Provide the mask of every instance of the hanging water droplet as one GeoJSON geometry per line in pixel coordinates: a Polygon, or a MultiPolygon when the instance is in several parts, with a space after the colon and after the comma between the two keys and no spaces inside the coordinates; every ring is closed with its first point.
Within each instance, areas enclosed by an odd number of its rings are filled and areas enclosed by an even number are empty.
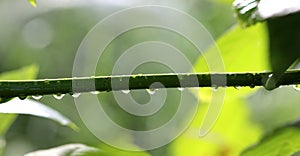
{"type": "Polygon", "coordinates": [[[92,91],[89,93],[96,95],[100,93],[99,91],[92,91]]]}
{"type": "Polygon", "coordinates": [[[125,94],[129,94],[130,92],[130,90],[123,90],[121,91],[125,94]]]}
{"type": "Polygon", "coordinates": [[[159,89],[146,89],[147,92],[152,95],[156,93],[155,92],[159,89]]]}
{"type": "Polygon", "coordinates": [[[214,92],[218,90],[218,86],[216,85],[212,85],[211,90],[212,88],[213,93],[214,92]]]}
{"type": "Polygon", "coordinates": [[[65,95],[66,94],[54,94],[53,97],[58,100],[62,99],[65,95]]]}
{"type": "Polygon", "coordinates": [[[234,86],[235,89],[239,90],[243,87],[240,86],[234,86]]]}
{"type": "Polygon", "coordinates": [[[44,96],[40,95],[33,95],[32,98],[36,100],[39,100],[44,96]]]}
{"type": "Polygon", "coordinates": [[[300,84],[295,84],[297,85],[293,85],[293,87],[295,90],[300,91],[300,84]]]}
{"type": "Polygon", "coordinates": [[[269,78],[273,76],[273,74],[269,74],[268,77],[269,78]]]}
{"type": "Polygon", "coordinates": [[[28,97],[25,95],[21,95],[17,97],[21,100],[24,100],[28,97]]]}
{"type": "Polygon", "coordinates": [[[252,89],[255,88],[255,84],[251,84],[249,87],[252,89]]]}
{"type": "Polygon", "coordinates": [[[73,93],[72,96],[74,98],[78,98],[80,95],[80,93],[73,93]]]}
{"type": "Polygon", "coordinates": [[[185,89],[181,87],[176,88],[180,91],[183,91],[185,89]]]}

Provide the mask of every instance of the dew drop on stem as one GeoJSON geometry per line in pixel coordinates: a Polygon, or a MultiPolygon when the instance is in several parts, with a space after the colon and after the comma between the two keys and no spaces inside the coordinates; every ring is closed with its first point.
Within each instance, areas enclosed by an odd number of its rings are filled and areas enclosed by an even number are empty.
{"type": "Polygon", "coordinates": [[[147,92],[151,95],[155,94],[158,89],[146,89],[147,92]]]}
{"type": "Polygon", "coordinates": [[[71,96],[74,98],[78,98],[80,95],[80,93],[73,93],[71,96]]]}
{"type": "Polygon", "coordinates": [[[62,99],[65,95],[66,94],[54,94],[53,97],[58,100],[62,99]]]}
{"type": "Polygon", "coordinates": [[[176,88],[180,91],[183,91],[185,89],[181,87],[176,88]]]}
{"type": "Polygon", "coordinates": [[[89,93],[96,95],[100,93],[99,91],[92,91],[89,93]]]}
{"type": "Polygon", "coordinates": [[[213,92],[216,92],[218,90],[218,86],[216,85],[212,85],[212,87],[211,88],[213,92]]]}
{"type": "Polygon", "coordinates": [[[130,92],[130,90],[123,90],[121,91],[125,94],[129,94],[130,92]]]}
{"type": "Polygon", "coordinates": [[[300,84],[295,84],[297,85],[293,85],[293,87],[296,91],[300,91],[300,84]]]}
{"type": "Polygon", "coordinates": [[[21,95],[17,97],[21,100],[24,100],[28,97],[24,95],[21,95]]]}
{"type": "Polygon", "coordinates": [[[39,100],[44,96],[40,95],[33,95],[32,98],[36,100],[39,100]]]}
{"type": "Polygon", "coordinates": [[[234,86],[235,89],[239,90],[243,87],[240,86],[234,86]]]}

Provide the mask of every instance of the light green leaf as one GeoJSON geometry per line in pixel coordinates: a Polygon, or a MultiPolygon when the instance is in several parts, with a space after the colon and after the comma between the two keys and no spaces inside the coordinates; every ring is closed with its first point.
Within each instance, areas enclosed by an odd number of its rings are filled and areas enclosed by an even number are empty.
{"type": "Polygon", "coordinates": [[[7,102],[0,105],[0,113],[13,114],[23,114],[32,115],[49,119],[51,119],[61,124],[62,125],[69,126],[73,128],[77,128],[76,127],[73,122],[72,122],[61,114],[55,110],[41,103],[29,99],[25,100],[20,100],[16,98],[12,100],[7,102]]]}
{"type": "Polygon", "coordinates": [[[52,155],[61,156],[106,156],[105,152],[93,147],[90,147],[86,145],[80,144],[66,144],[68,145],[64,145],[48,149],[41,150],[32,152],[25,154],[25,156],[48,156],[52,155]]]}
{"type": "MultiPolygon", "coordinates": [[[[267,32],[266,28],[264,24],[258,24],[254,26],[246,29],[243,29],[238,26],[234,26],[217,40],[217,48],[213,47],[209,49],[204,53],[203,57],[200,57],[194,66],[197,72],[210,72],[206,63],[206,61],[213,61],[217,52],[219,51],[224,63],[225,69],[228,72],[232,72],[259,71],[268,70],[269,68],[268,62],[266,61],[268,58],[268,47],[267,32]]],[[[212,66],[212,69],[217,69],[217,67],[212,66]]]]}
{"type": "Polygon", "coordinates": [[[300,141],[299,143],[300,137],[300,128],[295,126],[289,126],[282,128],[278,129],[264,137],[258,144],[248,149],[242,153],[242,156],[266,155],[275,156],[289,156],[299,151],[300,149],[300,141]]]}
{"type": "MultiPolygon", "coordinates": [[[[220,104],[222,108],[221,112],[214,126],[208,134],[203,137],[199,137],[199,129],[202,122],[208,109],[211,105],[212,94],[217,92],[223,88],[219,88],[216,92],[212,92],[210,88],[201,88],[199,94],[200,102],[198,112],[192,123],[185,133],[174,142],[173,148],[174,152],[172,155],[178,156],[185,155],[193,156],[204,155],[239,155],[244,149],[258,141],[261,135],[261,129],[251,121],[250,112],[246,104],[246,96],[256,90],[244,87],[239,90],[232,88],[227,88],[223,106],[220,104]]],[[[194,65],[196,72],[209,72],[208,66],[206,64],[206,60],[214,60],[217,51],[219,50],[224,63],[225,69],[228,72],[262,71],[263,70],[269,69],[267,61],[267,36],[265,26],[264,24],[258,24],[247,29],[241,29],[240,27],[236,26],[231,29],[217,40],[218,50],[214,47],[207,50],[204,55],[200,57],[195,65],[194,65]]],[[[219,99],[223,97],[215,97],[219,99]]]]}
{"type": "Polygon", "coordinates": [[[28,0],[30,4],[34,7],[36,7],[37,6],[36,1],[37,0],[28,0]]]}
{"type": "Polygon", "coordinates": [[[37,65],[33,64],[32,65],[26,66],[19,69],[2,73],[0,73],[0,80],[26,80],[35,79],[38,73],[39,67],[37,65]]]}

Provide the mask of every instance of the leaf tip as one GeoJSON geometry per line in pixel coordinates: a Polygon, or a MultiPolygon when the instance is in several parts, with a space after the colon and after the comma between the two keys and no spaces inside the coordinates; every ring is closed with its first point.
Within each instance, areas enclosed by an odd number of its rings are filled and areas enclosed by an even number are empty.
{"type": "Polygon", "coordinates": [[[80,128],[74,123],[72,122],[67,125],[67,126],[74,130],[74,131],[79,132],[80,130],[80,128]]]}
{"type": "Polygon", "coordinates": [[[37,7],[36,0],[28,0],[30,4],[34,7],[37,7]]]}

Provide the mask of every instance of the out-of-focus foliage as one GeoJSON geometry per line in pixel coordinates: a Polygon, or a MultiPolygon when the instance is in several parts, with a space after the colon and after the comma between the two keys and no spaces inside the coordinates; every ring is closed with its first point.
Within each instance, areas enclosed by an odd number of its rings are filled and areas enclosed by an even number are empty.
{"type": "MultiPolygon", "coordinates": [[[[0,29],[0,71],[5,71],[26,65],[27,64],[36,63],[40,65],[40,70],[38,78],[46,78],[71,77],[72,72],[73,60],[77,49],[87,32],[98,22],[105,17],[118,10],[132,6],[139,2],[127,1],[127,3],[106,1],[92,2],[82,2],[83,4],[72,2],[61,1],[56,3],[52,1],[38,1],[37,7],[33,8],[27,1],[11,0],[5,0],[0,3],[0,10],[1,14],[6,16],[0,16],[1,26],[6,29],[0,29]]],[[[45,149],[65,144],[77,142],[95,146],[108,152],[117,155],[150,155],[145,152],[131,152],[116,149],[105,145],[92,135],[82,122],[79,117],[71,96],[67,95],[61,100],[57,100],[50,96],[44,96],[40,101],[49,105],[53,108],[62,112],[72,119],[80,128],[80,132],[75,132],[67,128],[61,127],[47,120],[26,116],[19,117],[6,136],[8,141],[7,147],[5,150],[5,155],[19,155],[40,149],[45,149]],[[14,150],[18,146],[18,151],[14,150]]],[[[107,49],[99,61],[99,65],[96,70],[97,75],[109,75],[114,63],[126,49],[133,45],[144,41],[155,40],[169,43],[182,51],[193,64],[197,59],[198,55],[195,55],[195,48],[188,41],[178,34],[162,30],[150,28],[145,28],[142,30],[138,29],[130,31],[119,36],[107,49]]],[[[234,23],[231,6],[207,1],[190,1],[188,2],[179,0],[175,1],[153,2],[152,4],[168,6],[183,10],[196,18],[206,27],[213,37],[218,36],[234,23]]],[[[154,128],[169,120],[171,116],[176,110],[180,95],[178,89],[170,89],[168,92],[168,98],[165,105],[159,113],[147,118],[136,118],[125,112],[121,109],[116,104],[111,93],[104,93],[99,95],[99,98],[111,118],[118,121],[118,124],[132,129],[141,130],[148,128],[154,128]],[[159,121],[155,124],[148,124],[154,121],[159,121]]],[[[151,63],[147,63],[135,70],[134,73],[152,73],[171,72],[171,70],[161,65],[151,63]]],[[[132,91],[131,94],[136,101],[143,104],[149,100],[149,94],[145,91],[132,91]]],[[[149,152],[154,155],[170,155],[171,151],[168,144],[166,146],[149,152]]],[[[134,138],[129,138],[128,143],[134,145],[134,138]]],[[[194,95],[188,94],[193,99],[194,95]]],[[[101,124],[101,119],[97,120],[101,124]]],[[[103,125],[99,124],[104,129],[103,125]]]]}
{"type": "Polygon", "coordinates": [[[289,126],[278,129],[264,137],[258,144],[248,149],[241,154],[243,156],[264,155],[269,155],[271,156],[276,155],[285,156],[289,156],[294,154],[300,150],[300,141],[299,143],[300,135],[300,130],[298,126],[292,125],[294,126],[289,126]]]}
{"type": "MultiPolygon", "coordinates": [[[[196,67],[198,72],[212,72],[208,68],[206,61],[214,60],[216,54],[220,54],[223,59],[223,62],[226,72],[232,72],[257,71],[257,72],[269,69],[267,60],[268,56],[268,50],[267,45],[268,41],[266,28],[264,24],[259,24],[252,27],[246,28],[248,29],[243,29],[238,26],[234,26],[227,32],[220,37],[217,41],[217,48],[214,46],[206,51],[202,57],[198,60],[194,66],[196,67]]],[[[218,69],[212,65],[211,68],[214,69],[218,69]]]]}
{"type": "Polygon", "coordinates": [[[68,145],[64,145],[57,147],[51,148],[49,149],[36,151],[25,154],[25,156],[45,156],[49,155],[56,156],[108,156],[108,154],[98,149],[81,144],[66,144],[68,145]]]}
{"type": "Polygon", "coordinates": [[[77,129],[76,125],[71,121],[55,110],[39,102],[27,99],[23,100],[17,99],[13,99],[0,105],[0,113],[7,114],[23,114],[36,116],[54,120],[55,121],[62,125],[71,127],[72,128],[75,130],[77,129]]]}
{"type": "MultiPolygon", "coordinates": [[[[173,142],[161,148],[145,152],[132,152],[113,148],[98,140],[85,126],[78,115],[72,97],[67,95],[61,100],[56,100],[51,96],[44,96],[41,101],[62,112],[72,119],[80,128],[80,132],[75,132],[44,119],[25,116],[18,118],[9,131],[6,131],[16,117],[12,114],[11,118],[0,115],[2,123],[0,127],[0,134],[6,134],[7,144],[4,155],[19,155],[40,149],[46,149],[76,142],[96,147],[111,155],[145,156],[150,155],[238,155],[249,146],[256,144],[265,131],[269,132],[294,120],[299,117],[297,110],[298,93],[290,88],[280,88],[268,93],[260,90],[248,88],[235,89],[227,88],[222,111],[215,125],[207,136],[199,138],[199,127],[210,104],[212,92],[210,89],[202,89],[195,91],[191,91],[188,95],[192,103],[195,97],[199,97],[200,101],[197,115],[185,133],[173,142]]],[[[50,0],[40,1],[37,8],[30,6],[27,1],[13,0],[5,0],[0,2],[0,19],[1,23],[0,38],[0,71],[6,71],[37,62],[40,66],[39,78],[71,77],[73,61],[77,48],[88,31],[100,20],[114,12],[130,6],[136,6],[135,3],[115,3],[111,1],[87,2],[77,3],[61,1],[57,3],[50,0]]],[[[203,56],[198,56],[195,47],[180,35],[169,31],[147,27],[126,32],[117,37],[107,48],[99,60],[96,75],[110,75],[114,64],[126,49],[141,42],[154,40],[168,43],[182,51],[194,66],[197,72],[209,72],[206,61],[214,60],[216,50],[220,51],[226,71],[231,72],[261,71],[270,69],[268,62],[268,35],[264,24],[259,24],[245,29],[235,26],[221,36],[234,22],[232,9],[229,0],[218,0],[214,1],[204,0],[198,1],[194,0],[188,1],[177,0],[151,3],[174,7],[183,10],[199,20],[215,38],[222,36],[216,41],[219,49],[209,48],[203,56]]],[[[137,130],[153,129],[168,121],[176,111],[180,97],[177,89],[169,89],[165,105],[158,113],[148,117],[136,117],[124,111],[118,106],[111,93],[103,93],[98,96],[109,117],[120,125],[127,128],[137,130]]],[[[138,67],[133,73],[152,73],[173,72],[168,67],[150,62],[138,67]]],[[[132,91],[131,95],[139,104],[147,103],[150,97],[146,91],[132,91]]],[[[245,5],[237,10],[244,13],[243,17],[254,17],[250,12],[256,9],[252,6],[245,5]]],[[[126,138],[128,144],[139,147],[134,136],[126,138]]],[[[91,122],[97,120],[101,129],[113,132],[109,128],[101,125],[101,119],[90,118],[91,122]]],[[[20,73],[15,73],[5,79],[11,79],[14,74],[18,78],[27,79],[20,73]]],[[[188,114],[191,110],[186,110],[186,118],[193,118],[188,114]]],[[[257,150],[253,147],[244,153],[246,153],[257,150]]],[[[256,1],[250,0],[248,4],[254,5],[256,1]]],[[[273,133],[275,138],[282,134],[273,133]]],[[[258,150],[265,150],[258,144],[258,150]]],[[[291,130],[293,134],[298,132],[291,130]]]]}
{"type": "Polygon", "coordinates": [[[31,5],[35,7],[36,7],[37,3],[36,5],[36,0],[28,0],[31,5]]]}
{"type": "MultiPolygon", "coordinates": [[[[198,113],[189,129],[185,133],[184,135],[177,139],[173,148],[175,155],[189,155],[193,156],[200,155],[237,155],[247,147],[257,142],[261,135],[261,130],[258,125],[251,121],[251,113],[248,109],[246,100],[247,96],[255,91],[255,89],[247,88],[240,88],[237,86],[238,89],[228,88],[226,91],[225,100],[223,105],[222,112],[210,133],[203,137],[198,137],[200,125],[210,104],[212,92],[210,89],[200,89],[200,101],[198,113]]],[[[266,42],[267,42],[265,26],[261,24],[244,30],[239,27],[234,27],[217,40],[218,49],[214,47],[210,48],[197,62],[195,65],[197,72],[208,72],[209,70],[206,64],[206,60],[213,60],[219,50],[223,60],[227,72],[259,71],[268,69],[268,65],[266,61],[267,53],[266,42]]]]}
{"type": "MultiPolygon", "coordinates": [[[[0,74],[0,80],[6,80],[10,79],[11,80],[18,80],[23,79],[21,80],[35,79],[38,73],[38,66],[34,65],[30,65],[17,70],[7,72],[3,73],[0,74]]],[[[16,118],[18,116],[15,114],[1,114],[0,112],[0,122],[1,120],[0,129],[0,143],[1,141],[0,148],[0,154],[2,154],[5,143],[4,136],[7,132],[9,128],[12,124],[16,118]]]]}

